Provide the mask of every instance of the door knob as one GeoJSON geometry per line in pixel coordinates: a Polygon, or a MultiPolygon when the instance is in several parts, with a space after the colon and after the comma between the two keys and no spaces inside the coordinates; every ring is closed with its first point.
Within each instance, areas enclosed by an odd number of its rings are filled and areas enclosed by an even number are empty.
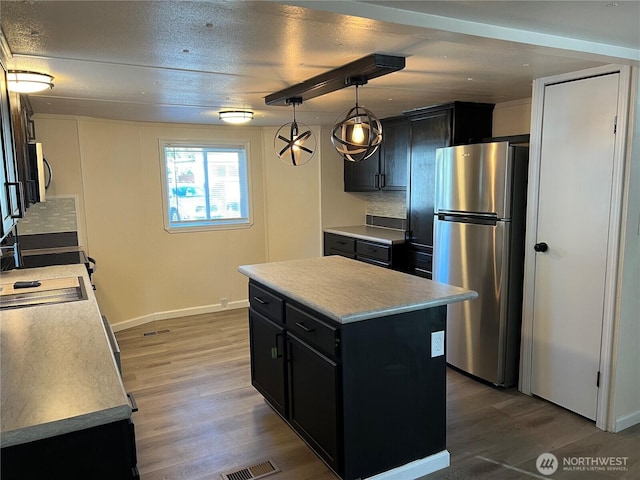
{"type": "Polygon", "coordinates": [[[548,246],[545,242],[541,242],[534,245],[534,250],[537,252],[545,252],[548,250],[548,246]]]}

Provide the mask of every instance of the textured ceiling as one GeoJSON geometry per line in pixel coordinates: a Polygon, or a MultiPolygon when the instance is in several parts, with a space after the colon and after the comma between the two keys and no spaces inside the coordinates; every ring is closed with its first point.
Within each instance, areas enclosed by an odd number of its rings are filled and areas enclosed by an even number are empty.
{"type": "MultiPolygon", "coordinates": [[[[35,111],[127,120],[218,124],[219,110],[247,108],[257,113],[253,125],[280,125],[291,120],[290,107],[265,106],[264,96],[375,52],[406,56],[405,70],[375,79],[360,89],[360,103],[384,118],[413,108],[455,100],[490,102],[504,102],[530,97],[532,79],[615,62],[637,64],[640,57],[640,2],[619,2],[614,7],[603,1],[501,2],[368,2],[312,1],[289,2],[220,0],[207,2],[157,1],[0,1],[0,23],[13,57],[8,60],[8,68],[43,71],[55,76],[53,89],[30,97],[35,111]]],[[[355,101],[353,89],[344,89],[308,101],[297,108],[297,120],[310,124],[330,124],[355,101]]]]}

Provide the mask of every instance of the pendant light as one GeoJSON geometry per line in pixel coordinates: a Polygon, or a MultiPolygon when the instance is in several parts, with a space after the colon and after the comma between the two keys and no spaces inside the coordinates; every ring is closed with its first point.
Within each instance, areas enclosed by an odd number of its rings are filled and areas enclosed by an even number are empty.
{"type": "Polygon", "coordinates": [[[302,104],[302,97],[287,98],[286,103],[293,106],[293,122],[287,123],[280,127],[274,138],[274,147],[277,157],[288,165],[295,166],[303,165],[309,162],[315,154],[316,146],[316,140],[315,135],[309,127],[296,121],[295,110],[296,105],[302,104]]]}
{"type": "Polygon", "coordinates": [[[363,85],[367,83],[367,79],[358,77],[349,79],[350,84],[355,85],[356,91],[356,99],[355,106],[339,117],[332,130],[331,141],[338,152],[346,159],[353,162],[358,162],[366,159],[372,156],[378,149],[382,141],[382,125],[376,116],[369,110],[358,105],[358,86],[363,85]]]}
{"type": "Polygon", "coordinates": [[[30,71],[16,70],[7,70],[7,87],[9,91],[26,94],[38,92],[53,88],[53,77],[50,75],[42,73],[30,71]]]}

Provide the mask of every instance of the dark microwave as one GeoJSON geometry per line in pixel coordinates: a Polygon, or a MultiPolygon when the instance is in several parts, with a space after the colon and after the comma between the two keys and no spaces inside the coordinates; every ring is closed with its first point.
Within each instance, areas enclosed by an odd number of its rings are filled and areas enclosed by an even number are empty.
{"type": "Polygon", "coordinates": [[[26,188],[27,202],[30,204],[45,201],[45,192],[51,183],[52,175],[52,171],[50,165],[44,157],[41,143],[28,143],[28,156],[26,178],[26,188]]]}

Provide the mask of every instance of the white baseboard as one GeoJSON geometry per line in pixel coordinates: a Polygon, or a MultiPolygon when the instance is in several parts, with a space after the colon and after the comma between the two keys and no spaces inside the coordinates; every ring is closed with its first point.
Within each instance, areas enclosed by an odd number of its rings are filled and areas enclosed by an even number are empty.
{"type": "Polygon", "coordinates": [[[229,302],[225,308],[220,304],[208,305],[168,311],[161,312],[157,312],[116,323],[111,325],[114,331],[119,331],[124,330],[155,321],[188,316],[204,314],[236,309],[245,308],[249,306],[248,300],[229,302]]]}
{"type": "Polygon", "coordinates": [[[640,410],[633,413],[616,419],[615,422],[614,433],[617,433],[625,429],[640,423],[640,410]]]}
{"type": "Polygon", "coordinates": [[[391,470],[369,477],[365,480],[413,480],[429,474],[447,467],[450,465],[450,454],[446,449],[440,452],[395,468],[391,470]]]}

